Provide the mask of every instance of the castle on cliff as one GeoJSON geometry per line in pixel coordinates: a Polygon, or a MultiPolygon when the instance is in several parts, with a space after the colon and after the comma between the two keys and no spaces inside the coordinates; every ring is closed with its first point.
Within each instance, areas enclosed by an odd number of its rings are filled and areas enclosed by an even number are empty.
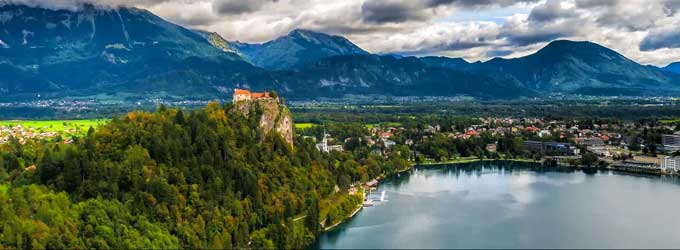
{"type": "Polygon", "coordinates": [[[271,99],[272,98],[268,92],[252,92],[248,90],[240,89],[235,89],[234,91],[232,103],[236,103],[240,101],[249,100],[271,99]]]}
{"type": "Polygon", "coordinates": [[[259,127],[263,130],[265,137],[270,131],[275,131],[293,148],[293,123],[290,111],[285,105],[283,98],[279,99],[275,92],[265,92],[259,93],[241,89],[234,89],[232,110],[247,117],[254,114],[260,116],[259,121],[259,127]],[[261,112],[251,112],[258,109],[261,112]]]}

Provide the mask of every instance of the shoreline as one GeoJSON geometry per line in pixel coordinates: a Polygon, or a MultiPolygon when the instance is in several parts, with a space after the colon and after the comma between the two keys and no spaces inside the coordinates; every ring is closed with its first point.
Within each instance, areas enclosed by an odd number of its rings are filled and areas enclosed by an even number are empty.
{"type": "Polygon", "coordinates": [[[324,227],[323,232],[327,232],[332,230],[338,226],[344,223],[353,217],[360,211],[362,210],[363,206],[363,204],[361,204],[349,215],[348,215],[343,219],[336,223],[330,226],[326,227],[324,227]]]}
{"type": "Polygon", "coordinates": [[[432,162],[418,163],[411,165],[413,166],[408,169],[409,170],[416,166],[432,166],[443,165],[462,164],[480,162],[486,162],[505,161],[509,162],[532,163],[541,163],[540,161],[536,161],[532,159],[523,158],[517,159],[485,159],[475,158],[471,158],[469,159],[465,159],[448,161],[440,162],[432,162]]]}
{"type": "MultiPolygon", "coordinates": [[[[386,177],[391,176],[412,170],[417,166],[435,166],[439,165],[462,164],[478,162],[486,161],[490,162],[497,161],[507,161],[529,163],[539,163],[539,162],[527,159],[482,159],[476,158],[478,159],[467,159],[460,161],[441,162],[421,163],[413,163],[408,167],[404,169],[397,170],[392,174],[387,175],[383,174],[373,179],[379,183],[386,177]]],[[[323,228],[322,232],[327,232],[332,230],[352,218],[357,214],[363,209],[363,199],[361,203],[352,213],[348,215],[343,219],[336,223],[330,226],[323,228]]],[[[364,186],[367,183],[363,183],[364,186]]]]}
{"type": "MultiPolygon", "coordinates": [[[[391,174],[387,175],[383,174],[373,179],[379,183],[376,186],[384,179],[391,176],[412,170],[413,169],[418,166],[425,166],[423,167],[433,166],[454,165],[481,162],[494,162],[501,161],[523,163],[541,163],[541,161],[536,161],[532,159],[527,159],[523,158],[517,159],[487,159],[472,158],[468,159],[465,159],[441,162],[412,163],[410,166],[404,169],[398,170],[391,174]]],[[[587,169],[606,170],[632,174],[641,174],[659,176],[680,176],[680,174],[676,173],[653,172],[628,169],[623,169],[609,166],[607,167],[596,167],[576,166],[558,165],[554,167],[560,167],[577,170],[587,169]]],[[[340,221],[328,227],[324,228],[323,232],[328,232],[352,218],[363,209],[363,202],[357,209],[340,221]]]]}
{"type": "MultiPolygon", "coordinates": [[[[494,162],[501,161],[523,163],[541,163],[540,161],[536,161],[532,159],[481,159],[478,158],[474,159],[468,159],[440,162],[414,163],[404,169],[395,171],[393,174],[385,175],[383,174],[373,179],[379,183],[376,186],[385,178],[411,170],[418,166],[433,166],[454,165],[481,162],[494,162]]],[[[575,166],[558,165],[554,167],[560,167],[577,170],[582,169],[610,170],[623,173],[652,175],[657,176],[680,176],[680,173],[673,173],[655,172],[627,169],[623,169],[609,166],[607,167],[597,167],[575,166]]],[[[327,232],[346,222],[360,212],[363,208],[363,200],[362,204],[350,214],[348,215],[342,220],[330,226],[323,229],[323,232],[327,232]]]]}

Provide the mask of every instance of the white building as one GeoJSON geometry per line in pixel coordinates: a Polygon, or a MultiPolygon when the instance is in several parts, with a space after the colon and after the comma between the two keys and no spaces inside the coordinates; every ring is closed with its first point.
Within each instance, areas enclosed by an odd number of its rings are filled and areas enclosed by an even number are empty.
{"type": "Polygon", "coordinates": [[[329,151],[328,141],[327,139],[327,135],[324,131],[324,136],[321,143],[316,144],[317,149],[321,152],[328,153],[329,151]]]}
{"type": "Polygon", "coordinates": [[[542,130],[540,131],[539,131],[537,135],[542,138],[544,137],[548,137],[552,135],[550,131],[548,130],[542,130]]]}
{"type": "Polygon", "coordinates": [[[390,149],[397,144],[396,143],[396,142],[389,140],[385,140],[384,143],[385,148],[390,149]]]}
{"type": "Polygon", "coordinates": [[[343,145],[330,145],[332,146],[327,146],[329,151],[334,151],[343,152],[344,150],[344,149],[343,145]]]}
{"type": "Polygon", "coordinates": [[[678,171],[678,170],[680,167],[680,157],[676,157],[666,156],[661,159],[661,169],[665,171],[678,171]]]}

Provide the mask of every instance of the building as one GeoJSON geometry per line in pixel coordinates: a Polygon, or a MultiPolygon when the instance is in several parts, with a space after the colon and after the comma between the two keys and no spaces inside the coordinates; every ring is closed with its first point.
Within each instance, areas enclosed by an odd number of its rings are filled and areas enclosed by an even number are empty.
{"type": "Polygon", "coordinates": [[[472,130],[467,130],[465,133],[465,134],[468,138],[471,137],[478,136],[478,132],[475,130],[474,130],[470,129],[472,130]]]}
{"type": "Polygon", "coordinates": [[[658,171],[660,169],[658,165],[651,163],[647,162],[643,162],[635,160],[623,160],[625,161],[618,162],[612,165],[615,167],[637,170],[654,170],[658,171]]]}
{"type": "Polygon", "coordinates": [[[385,140],[384,143],[385,148],[390,149],[397,144],[396,143],[396,142],[389,140],[385,140]]]}
{"type": "Polygon", "coordinates": [[[250,92],[249,90],[239,89],[235,89],[234,91],[233,98],[232,102],[235,103],[241,101],[248,100],[269,99],[270,97],[269,93],[267,92],[250,92]]]}
{"type": "Polygon", "coordinates": [[[577,140],[578,144],[583,145],[587,147],[600,147],[605,145],[604,141],[599,137],[585,137],[581,138],[578,138],[577,140]]]}
{"type": "Polygon", "coordinates": [[[544,152],[543,143],[544,142],[538,141],[524,141],[523,144],[526,149],[533,152],[544,152]]]}
{"type": "Polygon", "coordinates": [[[536,133],[540,131],[541,129],[538,128],[532,125],[530,126],[528,126],[523,129],[527,132],[529,132],[536,133]]]}
{"type": "Polygon", "coordinates": [[[543,154],[547,153],[555,155],[577,155],[581,152],[576,147],[572,146],[568,143],[552,142],[530,141],[524,141],[524,145],[529,151],[542,153],[543,154]]]}
{"type": "Polygon", "coordinates": [[[589,151],[593,153],[598,156],[611,158],[613,155],[609,149],[609,148],[602,146],[588,146],[587,149],[587,151],[589,151]]]}
{"type": "Polygon", "coordinates": [[[662,135],[662,142],[664,149],[665,150],[674,152],[680,150],[680,134],[673,134],[669,135],[662,135]]]}
{"type": "Polygon", "coordinates": [[[497,150],[497,144],[495,143],[490,143],[492,144],[487,144],[486,147],[485,147],[488,152],[496,152],[497,150]]]}
{"type": "Polygon", "coordinates": [[[638,155],[639,156],[634,156],[633,159],[634,161],[639,162],[651,164],[658,166],[661,165],[662,161],[662,159],[663,158],[650,156],[638,155]]]}
{"type": "Polygon", "coordinates": [[[334,151],[343,152],[344,150],[344,149],[343,145],[329,145],[331,146],[327,146],[329,152],[330,151],[334,151]]]}
{"type": "Polygon", "coordinates": [[[665,171],[678,171],[680,168],[680,157],[676,157],[666,156],[661,158],[661,169],[665,171]]]}
{"type": "Polygon", "coordinates": [[[327,136],[328,134],[325,133],[325,129],[324,131],[324,135],[322,141],[322,142],[316,144],[317,149],[321,152],[328,153],[330,150],[328,145],[328,141],[327,136]]]}

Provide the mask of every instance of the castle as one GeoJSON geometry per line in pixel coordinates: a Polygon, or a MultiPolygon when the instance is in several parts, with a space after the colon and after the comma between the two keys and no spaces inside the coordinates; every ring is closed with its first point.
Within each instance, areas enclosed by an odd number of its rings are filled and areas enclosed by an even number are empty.
{"type": "Polygon", "coordinates": [[[265,136],[272,131],[276,131],[292,148],[293,144],[293,123],[291,114],[289,110],[278,96],[274,92],[270,93],[256,93],[241,89],[234,89],[232,110],[247,117],[254,115],[259,115],[259,128],[261,128],[265,136]],[[256,110],[259,112],[252,112],[256,110]]]}
{"type": "Polygon", "coordinates": [[[265,92],[260,93],[256,92],[251,92],[248,90],[240,89],[236,89],[234,90],[233,99],[233,103],[234,103],[245,100],[250,100],[267,99],[271,98],[269,93],[265,92]]]}

